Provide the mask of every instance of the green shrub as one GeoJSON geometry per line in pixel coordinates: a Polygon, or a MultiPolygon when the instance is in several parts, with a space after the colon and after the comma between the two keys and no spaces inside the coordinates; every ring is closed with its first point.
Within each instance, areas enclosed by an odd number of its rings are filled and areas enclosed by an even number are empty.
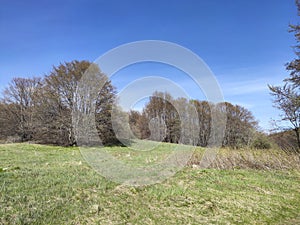
{"type": "Polygon", "coordinates": [[[259,149],[270,149],[272,147],[271,143],[266,136],[258,136],[260,137],[256,137],[253,141],[251,145],[252,148],[259,149]]]}

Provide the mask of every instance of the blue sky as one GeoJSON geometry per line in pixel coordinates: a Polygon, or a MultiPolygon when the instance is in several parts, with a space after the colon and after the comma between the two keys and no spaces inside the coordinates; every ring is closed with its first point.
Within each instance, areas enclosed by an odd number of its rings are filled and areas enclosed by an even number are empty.
{"type": "MultiPolygon", "coordinates": [[[[57,65],[61,62],[75,60],[88,60],[93,61],[110,49],[129,42],[143,40],[162,40],[176,43],[190,49],[201,57],[216,75],[224,94],[225,100],[242,105],[251,110],[264,129],[270,129],[270,118],[278,119],[279,111],[273,108],[267,84],[279,84],[289,74],[285,71],[284,64],[294,58],[292,47],[295,43],[293,35],[288,32],[288,24],[297,22],[297,11],[293,0],[253,0],[249,1],[237,0],[206,0],[148,1],[142,0],[80,1],[20,1],[2,0],[0,10],[0,89],[4,88],[12,77],[21,77],[40,76],[49,72],[53,65],[57,65]]],[[[145,65],[138,65],[135,69],[130,67],[122,71],[114,78],[115,85],[120,89],[129,81],[144,75],[159,75],[163,74],[181,83],[193,98],[202,98],[202,94],[191,84],[187,80],[185,75],[171,68],[145,65]]]]}

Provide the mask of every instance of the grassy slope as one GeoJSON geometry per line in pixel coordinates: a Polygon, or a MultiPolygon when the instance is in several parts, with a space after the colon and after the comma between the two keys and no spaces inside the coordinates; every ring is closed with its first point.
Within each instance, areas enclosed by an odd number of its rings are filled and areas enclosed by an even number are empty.
{"type": "MultiPolygon", "coordinates": [[[[96,223],[105,224],[224,224],[232,223],[257,224],[300,224],[300,198],[300,172],[295,170],[254,170],[248,169],[224,170],[208,169],[204,170],[187,168],[163,183],[141,188],[128,187],[115,184],[106,180],[94,172],[82,158],[78,149],[24,144],[14,144],[10,145],[0,145],[0,224],[92,224],[96,223]]],[[[124,148],[109,149],[117,155],[130,150],[124,148]]]]}

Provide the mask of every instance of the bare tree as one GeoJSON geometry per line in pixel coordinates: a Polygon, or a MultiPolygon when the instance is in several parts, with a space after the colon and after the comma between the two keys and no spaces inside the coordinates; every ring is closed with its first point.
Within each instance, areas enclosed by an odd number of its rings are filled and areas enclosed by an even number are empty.
{"type": "Polygon", "coordinates": [[[255,132],[257,129],[257,122],[251,112],[245,108],[241,106],[237,105],[233,105],[230,103],[226,102],[224,103],[220,103],[216,106],[218,110],[222,111],[222,113],[226,113],[227,120],[225,132],[222,145],[231,147],[236,148],[244,146],[249,145],[255,132]]]}
{"type": "MultiPolygon", "coordinates": [[[[82,111],[95,110],[93,114],[97,118],[90,118],[96,120],[97,128],[101,139],[105,142],[111,142],[114,136],[111,123],[111,114],[112,104],[114,104],[115,95],[114,88],[108,80],[106,76],[101,72],[98,66],[86,61],[73,61],[71,62],[65,63],[53,68],[49,75],[45,77],[44,82],[35,98],[35,100],[39,107],[35,107],[35,121],[37,129],[36,138],[42,142],[68,146],[77,144],[72,122],[72,112],[74,108],[82,111]],[[83,75],[89,68],[89,72],[94,71],[89,75],[94,75],[101,76],[100,82],[105,82],[103,88],[96,91],[96,96],[76,96],[78,84],[83,75]],[[95,105],[95,107],[91,109],[91,105],[95,105]],[[84,101],[84,105],[80,104],[84,101]],[[91,64],[93,68],[91,70],[91,64]]],[[[87,85],[98,85],[98,83],[90,83],[97,80],[93,80],[87,85]]],[[[87,126],[87,130],[92,127],[87,126]]]]}
{"type": "MultiPolygon", "coordinates": [[[[284,80],[284,86],[275,86],[269,85],[269,87],[271,94],[274,98],[274,106],[283,112],[281,116],[283,121],[287,121],[289,122],[294,133],[296,137],[298,146],[298,151],[300,154],[300,92],[300,50],[300,25],[290,25],[290,32],[293,32],[296,40],[297,44],[294,48],[295,50],[296,58],[290,62],[286,64],[286,68],[290,73],[290,77],[284,80]]],[[[298,15],[300,15],[300,1],[297,0],[296,3],[298,10],[298,15]]]]}
{"type": "MultiPolygon", "coordinates": [[[[18,135],[22,141],[26,141],[32,139],[34,130],[33,121],[33,110],[35,106],[34,97],[35,93],[42,82],[40,78],[13,78],[13,79],[7,88],[3,92],[2,104],[2,109],[6,113],[2,114],[2,119],[6,119],[8,121],[14,121],[14,126],[15,135],[18,135]]],[[[9,132],[10,134],[13,132],[9,132]]]]}
{"type": "Polygon", "coordinates": [[[199,136],[197,145],[204,147],[205,147],[208,145],[211,132],[211,103],[210,105],[207,101],[203,101],[193,100],[192,102],[196,108],[198,114],[199,130],[199,136]]]}
{"type": "Polygon", "coordinates": [[[143,136],[143,131],[147,131],[148,125],[151,132],[149,139],[156,141],[161,141],[174,143],[191,144],[205,147],[209,145],[217,144],[218,140],[223,140],[223,146],[238,147],[249,145],[257,128],[257,122],[251,112],[243,107],[238,105],[233,105],[229,103],[220,103],[215,105],[206,101],[193,100],[189,101],[185,98],[179,98],[175,99],[168,93],[155,92],[148,103],[145,107],[142,114],[135,111],[130,112],[130,124],[133,131],[137,134],[143,136]],[[227,119],[227,126],[223,137],[217,132],[212,133],[212,110],[217,115],[225,115],[215,118],[214,126],[225,126],[224,122],[222,118],[226,115],[227,119]],[[143,114],[144,119],[141,119],[143,114]],[[138,121],[144,121],[143,123],[138,121]]]}
{"type": "Polygon", "coordinates": [[[276,86],[269,86],[271,93],[272,96],[274,96],[274,106],[282,111],[283,113],[281,117],[283,121],[289,121],[292,127],[296,137],[298,146],[298,152],[300,152],[300,97],[299,95],[291,85],[286,84],[282,87],[276,86]]]}
{"type": "Polygon", "coordinates": [[[14,104],[6,104],[2,102],[1,104],[0,102],[0,139],[2,140],[6,140],[10,137],[17,137],[17,139],[21,140],[17,132],[19,128],[19,119],[17,108],[18,107],[14,104]]]}

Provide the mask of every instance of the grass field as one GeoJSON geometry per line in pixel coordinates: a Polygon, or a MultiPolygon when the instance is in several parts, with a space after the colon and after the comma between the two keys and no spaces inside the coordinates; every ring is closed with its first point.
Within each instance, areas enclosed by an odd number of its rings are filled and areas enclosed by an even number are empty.
{"type": "MultiPolygon", "coordinates": [[[[249,155],[235,152],[235,160],[229,160],[232,169],[200,169],[196,167],[188,166],[169,179],[159,184],[143,187],[132,187],[115,184],[98,175],[83,159],[78,148],[68,148],[45,146],[29,144],[11,144],[7,145],[0,145],[0,224],[300,224],[300,170],[285,165],[289,159],[280,161],[282,157],[271,157],[274,153],[258,151],[251,156],[255,155],[263,161],[256,165],[266,165],[260,169],[251,169],[251,166],[237,166],[239,162],[249,163],[249,155]],[[282,169],[270,166],[276,163],[281,165],[282,169]],[[272,163],[267,162],[270,157],[272,163]]],[[[106,150],[118,157],[138,155],[134,160],[140,163],[149,161],[149,155],[141,156],[127,148],[113,147],[106,150]]],[[[218,158],[219,162],[223,158],[228,159],[228,151],[223,150],[218,158]]],[[[199,149],[197,155],[191,165],[197,164],[197,159],[203,150],[199,149]]],[[[164,148],[157,150],[158,157],[164,156],[164,148]]],[[[226,168],[226,163],[219,163],[215,168],[226,168]]]]}

